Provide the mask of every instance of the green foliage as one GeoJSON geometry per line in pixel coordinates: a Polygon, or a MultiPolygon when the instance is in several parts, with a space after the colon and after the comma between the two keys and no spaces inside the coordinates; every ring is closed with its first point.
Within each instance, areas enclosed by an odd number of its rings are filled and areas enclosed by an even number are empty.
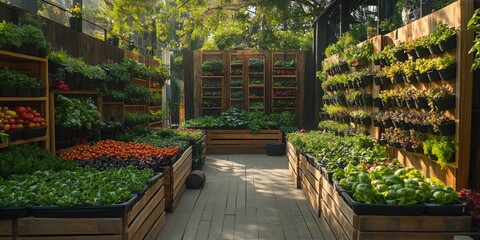
{"type": "Polygon", "coordinates": [[[59,94],[56,99],[55,117],[55,121],[60,124],[67,128],[74,128],[78,129],[83,128],[91,129],[93,125],[100,120],[101,115],[96,105],[91,98],[69,98],[59,94]]]}
{"type": "Polygon", "coordinates": [[[150,115],[144,112],[136,112],[132,113],[126,113],[124,116],[125,121],[127,125],[141,125],[145,123],[150,120],[150,115]]]}
{"type": "Polygon", "coordinates": [[[108,169],[104,171],[100,171],[88,168],[84,169],[66,170],[57,172],[49,171],[37,171],[30,175],[17,175],[12,177],[8,180],[0,180],[0,207],[32,206],[50,206],[69,207],[92,206],[100,206],[118,204],[127,201],[136,193],[143,189],[148,179],[153,178],[153,170],[149,169],[139,170],[134,167],[127,167],[116,169],[108,169]]]}
{"type": "Polygon", "coordinates": [[[438,159],[437,163],[443,168],[441,169],[445,168],[452,158],[453,157],[456,150],[456,146],[455,142],[451,139],[447,137],[441,137],[439,138],[429,139],[425,141],[423,146],[424,148],[424,153],[428,155],[428,154],[432,154],[436,156],[438,159]]]}
{"type": "Polygon", "coordinates": [[[221,60],[215,60],[207,61],[209,60],[202,62],[202,70],[205,72],[207,72],[215,70],[219,70],[223,69],[223,64],[221,60]]]}
{"type": "Polygon", "coordinates": [[[23,144],[19,145],[14,145],[8,148],[4,151],[0,153],[0,178],[8,179],[10,176],[15,175],[32,174],[37,171],[48,171],[46,170],[58,171],[66,169],[72,170],[78,168],[78,166],[72,162],[63,161],[38,146],[31,144],[23,144]]]}
{"type": "MultiPolygon", "coordinates": [[[[469,51],[469,53],[475,53],[474,61],[472,65],[471,69],[474,70],[478,69],[480,66],[480,9],[476,9],[473,15],[469,21],[467,26],[476,33],[475,39],[472,47],[469,51]]],[[[1,33],[0,31],[0,35],[1,37],[1,33]]]]}
{"type": "Polygon", "coordinates": [[[93,66],[86,64],[82,58],[77,58],[71,57],[64,49],[59,51],[53,51],[49,53],[48,58],[51,60],[65,65],[65,71],[69,73],[78,73],[83,75],[90,79],[94,79],[103,80],[106,78],[106,74],[104,70],[99,66],[93,66]]]}
{"type": "Polygon", "coordinates": [[[5,87],[19,87],[23,88],[28,87],[42,87],[43,83],[37,79],[36,78],[32,78],[27,75],[26,74],[5,68],[0,68],[0,86],[5,87]]]}

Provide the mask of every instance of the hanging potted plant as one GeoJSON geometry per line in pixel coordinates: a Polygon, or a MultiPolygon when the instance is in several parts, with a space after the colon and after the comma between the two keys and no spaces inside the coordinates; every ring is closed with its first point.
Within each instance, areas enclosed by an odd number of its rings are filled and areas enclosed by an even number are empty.
{"type": "Polygon", "coordinates": [[[393,64],[393,65],[386,67],[385,66],[383,70],[385,74],[390,80],[391,80],[392,84],[399,84],[404,82],[402,71],[403,70],[401,65],[399,64],[393,64]]]}
{"type": "Polygon", "coordinates": [[[437,162],[441,167],[442,169],[446,167],[448,163],[453,162],[455,159],[456,145],[453,140],[447,137],[441,137],[439,138],[429,139],[424,142],[424,153],[429,156],[432,160],[436,160],[433,158],[437,158],[437,162]]]}
{"type": "Polygon", "coordinates": [[[427,37],[421,37],[412,41],[412,44],[419,59],[420,58],[425,57],[430,55],[430,51],[428,49],[429,42],[427,37]]]}
{"type": "Polygon", "coordinates": [[[413,62],[415,61],[409,59],[403,63],[401,67],[402,67],[404,75],[404,81],[407,83],[412,84],[417,83],[416,72],[415,65],[416,67],[416,62],[413,62]]]}
{"type": "Polygon", "coordinates": [[[457,42],[457,31],[454,27],[449,27],[445,24],[438,24],[440,25],[436,27],[438,28],[440,33],[436,41],[439,47],[442,52],[446,52],[449,50],[456,48],[457,42]]]}
{"type": "Polygon", "coordinates": [[[394,56],[397,61],[403,62],[407,60],[408,59],[408,55],[406,53],[407,48],[407,44],[405,43],[401,43],[393,47],[394,56]]]}
{"type": "Polygon", "coordinates": [[[417,61],[415,63],[415,75],[417,79],[418,82],[422,83],[426,83],[430,81],[429,77],[428,76],[428,71],[435,70],[432,64],[433,62],[433,60],[429,59],[425,59],[421,58],[423,59],[417,59],[417,61]]]}
{"type": "Polygon", "coordinates": [[[456,78],[457,66],[455,57],[448,55],[446,55],[446,56],[438,58],[435,59],[434,64],[435,69],[437,70],[439,75],[441,79],[446,81],[451,80],[455,80],[456,78]]]}
{"type": "Polygon", "coordinates": [[[455,135],[456,126],[455,121],[455,119],[452,119],[443,114],[434,112],[430,112],[426,119],[431,126],[433,131],[432,134],[439,134],[443,136],[450,136],[455,135]]]}
{"type": "Polygon", "coordinates": [[[450,109],[455,108],[456,103],[455,99],[455,95],[452,87],[450,86],[442,86],[434,88],[428,90],[427,97],[428,97],[429,105],[432,109],[442,110],[446,110],[450,109]]]}

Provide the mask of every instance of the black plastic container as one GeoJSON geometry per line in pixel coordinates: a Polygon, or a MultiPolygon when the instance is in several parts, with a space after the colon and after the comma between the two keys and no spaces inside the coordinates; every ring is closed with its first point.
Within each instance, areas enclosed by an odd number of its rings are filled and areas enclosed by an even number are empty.
{"type": "Polygon", "coordinates": [[[439,44],[439,47],[442,52],[445,52],[450,50],[456,48],[457,42],[457,36],[456,34],[451,36],[444,41],[439,44]]]}
{"type": "Polygon", "coordinates": [[[438,126],[439,131],[440,135],[445,136],[450,136],[455,135],[456,127],[455,121],[451,121],[438,126]]]}
{"type": "Polygon", "coordinates": [[[16,97],[17,95],[17,88],[15,87],[0,87],[0,97],[16,97]]]}
{"type": "Polygon", "coordinates": [[[434,103],[437,110],[445,110],[452,109],[456,107],[455,99],[455,95],[450,95],[448,97],[436,100],[434,100],[434,103]]]}
{"type": "Polygon", "coordinates": [[[71,218],[86,218],[90,217],[101,218],[122,217],[130,210],[134,203],[136,203],[138,199],[137,195],[135,195],[127,201],[123,203],[119,204],[103,206],[79,207],[74,207],[40,206],[31,206],[30,208],[34,217],[56,218],[57,217],[62,218],[66,217],[71,218]]]}
{"type": "Polygon", "coordinates": [[[417,109],[427,109],[428,107],[428,102],[426,98],[420,97],[422,98],[419,98],[415,100],[415,104],[417,109]]]}
{"type": "Polygon", "coordinates": [[[30,209],[27,207],[9,207],[5,208],[0,208],[0,219],[8,219],[21,218],[30,216],[30,209]]]}
{"type": "Polygon", "coordinates": [[[374,215],[397,216],[419,216],[423,214],[425,208],[425,204],[403,205],[377,204],[368,204],[362,203],[355,201],[347,192],[341,192],[348,205],[351,207],[355,214],[360,215],[374,215]]]}
{"type": "Polygon", "coordinates": [[[31,88],[27,87],[22,87],[20,88],[21,87],[17,88],[17,96],[20,97],[31,97],[31,88]]]}
{"type": "Polygon", "coordinates": [[[433,45],[428,47],[431,54],[438,54],[442,53],[442,52],[439,46],[437,45],[433,45]]]}
{"type": "Polygon", "coordinates": [[[285,143],[275,142],[273,143],[268,143],[266,144],[266,148],[267,156],[281,156],[285,155],[286,151],[286,147],[285,143]]]}
{"type": "Polygon", "coordinates": [[[19,130],[11,130],[6,132],[10,137],[10,141],[14,141],[22,139],[23,135],[23,129],[19,130]]]}
{"type": "Polygon", "coordinates": [[[401,50],[399,50],[394,53],[394,56],[398,61],[403,62],[407,60],[408,59],[408,55],[405,53],[403,49],[401,50]]]}
{"type": "Polygon", "coordinates": [[[417,46],[415,49],[416,53],[419,58],[429,56],[431,54],[428,48],[420,46],[417,46]]]}
{"type": "Polygon", "coordinates": [[[425,215],[434,216],[459,216],[466,215],[469,213],[466,211],[466,207],[460,202],[458,201],[452,204],[442,205],[427,203],[425,203],[425,215]]]}
{"type": "Polygon", "coordinates": [[[417,82],[419,82],[426,83],[430,81],[429,77],[428,79],[428,74],[426,73],[415,73],[416,79],[417,77],[417,82]]]}
{"type": "Polygon", "coordinates": [[[46,135],[47,128],[46,126],[44,127],[40,127],[30,128],[24,129],[23,135],[23,139],[27,139],[32,138],[41,137],[46,135]]]}
{"type": "Polygon", "coordinates": [[[442,80],[437,70],[436,69],[432,69],[434,70],[427,71],[427,75],[430,81],[438,81],[442,80]]]}
{"type": "Polygon", "coordinates": [[[438,69],[438,73],[441,79],[447,81],[451,80],[455,80],[456,78],[457,69],[457,65],[455,64],[445,69],[439,70],[438,69]]]}

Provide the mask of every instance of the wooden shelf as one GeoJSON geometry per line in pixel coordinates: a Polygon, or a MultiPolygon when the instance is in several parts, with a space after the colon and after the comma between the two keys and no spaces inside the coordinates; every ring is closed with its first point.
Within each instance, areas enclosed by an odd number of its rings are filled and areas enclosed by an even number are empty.
{"type": "Polygon", "coordinates": [[[221,97],[223,96],[202,96],[202,98],[211,99],[223,98],[221,97]]]}
{"type": "Polygon", "coordinates": [[[0,146],[0,148],[4,148],[13,145],[15,145],[29,143],[33,142],[46,141],[48,140],[47,136],[44,136],[40,137],[27,139],[23,139],[10,142],[10,144],[1,143],[0,146]]]}
{"type": "Polygon", "coordinates": [[[232,89],[243,89],[243,87],[241,86],[239,87],[229,87],[232,89]]]}
{"type": "Polygon", "coordinates": [[[239,78],[243,78],[243,75],[230,75],[231,78],[238,77],[239,78]]]}
{"type": "Polygon", "coordinates": [[[274,89],[295,89],[296,91],[297,87],[271,87],[274,89]]]}
{"type": "Polygon", "coordinates": [[[281,97],[273,96],[273,98],[284,99],[296,99],[296,96],[290,97],[281,97]]]}
{"type": "Polygon", "coordinates": [[[296,107],[292,107],[288,108],[289,107],[281,108],[274,108],[272,107],[273,110],[292,110],[296,109],[296,107]]]}
{"type": "Polygon", "coordinates": [[[222,107],[202,107],[202,109],[207,109],[205,110],[212,109],[210,110],[218,109],[222,109],[222,107]]]}
{"type": "Polygon", "coordinates": [[[5,101],[46,101],[47,99],[47,97],[0,97],[0,102],[5,101]]]}
{"type": "Polygon", "coordinates": [[[272,75],[272,77],[277,78],[295,78],[298,76],[296,75],[272,75]]]}
{"type": "MultiPolygon", "coordinates": [[[[3,50],[0,50],[0,55],[8,56],[10,58],[8,59],[15,58],[15,60],[25,61],[26,60],[42,62],[46,62],[48,61],[47,58],[43,58],[34,56],[27,55],[11,52],[3,50]]],[[[3,57],[2,59],[4,59],[3,57]]]]}
{"type": "Polygon", "coordinates": [[[249,85],[249,88],[264,88],[264,85],[249,85]]]}
{"type": "Polygon", "coordinates": [[[124,102],[102,102],[102,104],[109,105],[117,105],[124,104],[124,102]]]}
{"type": "Polygon", "coordinates": [[[277,69],[284,70],[292,70],[297,68],[295,67],[273,67],[274,70],[279,70],[277,69]]]}
{"type": "Polygon", "coordinates": [[[94,95],[99,94],[98,91],[81,90],[52,90],[52,93],[65,94],[77,94],[94,95]]]}
{"type": "Polygon", "coordinates": [[[222,87],[201,87],[204,89],[222,89],[222,87]]]}
{"type": "Polygon", "coordinates": [[[249,99],[264,99],[264,97],[262,96],[249,96],[249,99]]]}
{"type": "Polygon", "coordinates": [[[160,106],[149,106],[149,109],[162,109],[162,106],[158,105],[160,106]]]}
{"type": "Polygon", "coordinates": [[[245,99],[241,98],[243,99],[235,98],[231,98],[230,101],[242,101],[245,99]]]}
{"type": "Polygon", "coordinates": [[[146,105],[134,105],[124,104],[124,107],[146,107],[146,105]]]}
{"type": "Polygon", "coordinates": [[[220,79],[225,77],[223,76],[201,76],[201,78],[211,78],[220,79]]]}
{"type": "Polygon", "coordinates": [[[157,121],[155,122],[149,122],[149,125],[156,125],[161,124],[164,122],[162,121],[157,121]]]}
{"type": "Polygon", "coordinates": [[[149,80],[138,78],[132,78],[133,81],[137,81],[146,82],[149,80]]]}

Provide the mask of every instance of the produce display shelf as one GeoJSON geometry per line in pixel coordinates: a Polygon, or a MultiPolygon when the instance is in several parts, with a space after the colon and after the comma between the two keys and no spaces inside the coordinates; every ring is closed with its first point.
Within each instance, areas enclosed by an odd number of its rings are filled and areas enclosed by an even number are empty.
{"type": "Polygon", "coordinates": [[[273,98],[284,99],[296,99],[295,95],[294,97],[281,97],[273,96],[273,98]]]}
{"type": "Polygon", "coordinates": [[[249,85],[249,88],[262,88],[265,86],[263,85],[249,85]]]}
{"type": "Polygon", "coordinates": [[[232,89],[242,89],[244,87],[240,86],[238,87],[229,87],[232,89]]]}
{"type": "Polygon", "coordinates": [[[221,100],[222,96],[203,96],[201,97],[208,99],[206,98],[211,99],[219,99],[220,98],[221,100]]]}
{"type": "Polygon", "coordinates": [[[46,141],[49,139],[45,136],[40,137],[32,138],[28,139],[24,139],[13,141],[8,144],[2,143],[1,145],[0,143],[0,148],[4,148],[9,146],[12,145],[22,144],[34,142],[46,141]]]}
{"type": "Polygon", "coordinates": [[[273,89],[297,89],[297,87],[273,87],[273,89]]]}
{"type": "Polygon", "coordinates": [[[98,92],[97,91],[81,90],[52,90],[53,93],[64,94],[82,94],[91,95],[98,94],[98,92]]]}
{"type": "Polygon", "coordinates": [[[272,75],[272,77],[279,78],[293,78],[298,76],[295,75],[272,75]]]}
{"type": "Polygon", "coordinates": [[[117,105],[124,104],[124,102],[102,102],[102,104],[107,105],[117,105]]]}
{"type": "Polygon", "coordinates": [[[144,107],[147,105],[131,105],[125,104],[124,107],[144,107]]]}
{"type": "Polygon", "coordinates": [[[222,107],[202,107],[202,109],[222,109],[222,107]]]}
{"type": "Polygon", "coordinates": [[[283,69],[281,70],[288,69],[296,69],[296,67],[274,67],[272,68],[276,70],[277,69],[283,69]]]}
{"type": "Polygon", "coordinates": [[[229,76],[233,78],[234,77],[242,78],[244,76],[242,75],[231,75],[229,76]]]}
{"type": "Polygon", "coordinates": [[[222,89],[222,87],[203,87],[203,89],[222,89]]]}
{"type": "Polygon", "coordinates": [[[201,78],[215,78],[220,79],[224,77],[225,76],[201,76],[201,78]]]}
{"type": "Polygon", "coordinates": [[[0,50],[0,55],[4,55],[2,57],[3,60],[5,58],[3,57],[8,57],[8,60],[19,60],[25,62],[25,60],[37,61],[43,62],[47,62],[47,58],[44,58],[33,56],[11,52],[3,50],[0,50]]]}
{"type": "Polygon", "coordinates": [[[47,99],[47,97],[0,97],[0,101],[46,101],[47,99]]]}

